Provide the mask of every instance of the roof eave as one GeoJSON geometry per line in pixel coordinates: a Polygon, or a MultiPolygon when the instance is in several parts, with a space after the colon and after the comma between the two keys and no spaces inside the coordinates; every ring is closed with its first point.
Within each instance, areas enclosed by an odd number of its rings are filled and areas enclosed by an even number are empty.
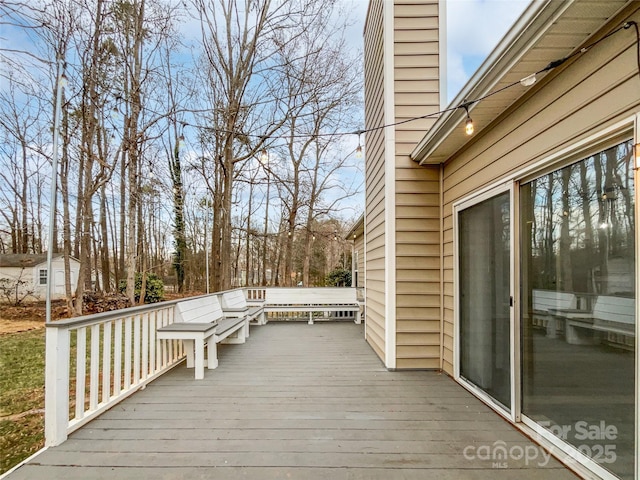
{"type": "Polygon", "coordinates": [[[352,239],[353,236],[358,234],[360,230],[361,231],[364,232],[364,214],[362,214],[353,225],[349,231],[347,233],[344,238],[347,240],[352,239]]]}
{"type": "MultiPolygon", "coordinates": [[[[466,120],[466,113],[464,109],[458,107],[470,100],[480,98],[488,94],[491,90],[509,71],[518,60],[532,47],[534,43],[574,1],[556,2],[547,0],[539,2],[535,1],[531,3],[463,88],[414,149],[410,156],[421,165],[444,163],[448,158],[433,154],[441,143],[457,128],[466,120]]],[[[468,109],[472,111],[473,105],[468,109]]]]}

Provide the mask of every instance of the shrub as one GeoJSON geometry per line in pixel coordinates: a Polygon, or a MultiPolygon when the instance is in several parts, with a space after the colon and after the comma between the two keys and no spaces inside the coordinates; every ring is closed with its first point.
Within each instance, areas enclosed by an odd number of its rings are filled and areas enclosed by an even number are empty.
{"type": "MultiPolygon", "coordinates": [[[[154,303],[162,301],[164,298],[164,284],[161,278],[152,273],[147,273],[146,278],[145,303],[154,303]]],[[[136,273],[135,282],[135,301],[139,303],[140,297],[140,293],[142,285],[142,273],[136,273]]],[[[119,291],[124,294],[126,291],[127,283],[124,279],[119,282],[119,291]]]]}
{"type": "Polygon", "coordinates": [[[326,284],[329,286],[351,286],[352,280],[351,271],[343,268],[339,267],[329,273],[326,277],[326,284]]]}

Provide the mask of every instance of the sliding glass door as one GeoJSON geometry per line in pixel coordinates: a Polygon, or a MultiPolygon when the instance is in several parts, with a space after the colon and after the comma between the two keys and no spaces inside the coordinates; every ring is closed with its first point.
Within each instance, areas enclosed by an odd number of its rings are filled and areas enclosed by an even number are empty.
{"type": "Polygon", "coordinates": [[[636,243],[636,197],[633,140],[620,141],[593,148],[594,154],[568,159],[540,173],[513,182],[511,191],[500,187],[457,203],[454,209],[455,251],[455,374],[460,383],[512,421],[521,421],[554,446],[554,452],[569,461],[573,458],[603,478],[634,480],[639,446],[637,408],[638,346],[636,243]]]}
{"type": "Polygon", "coordinates": [[[511,412],[511,306],[512,302],[511,287],[511,213],[510,190],[461,209],[457,213],[458,238],[458,279],[459,377],[481,390],[505,409],[511,412]]]}
{"type": "Polygon", "coordinates": [[[638,446],[635,436],[635,354],[637,327],[636,312],[635,237],[633,143],[626,141],[522,184],[520,191],[522,251],[521,270],[522,413],[525,418],[576,449],[597,464],[623,479],[633,479],[638,446]]]}

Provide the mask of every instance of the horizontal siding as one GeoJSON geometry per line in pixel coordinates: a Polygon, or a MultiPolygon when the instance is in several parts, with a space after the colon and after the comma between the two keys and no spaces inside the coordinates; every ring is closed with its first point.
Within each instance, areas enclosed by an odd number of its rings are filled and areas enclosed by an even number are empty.
{"type": "Polygon", "coordinates": [[[440,239],[439,238],[439,232],[428,231],[420,231],[416,230],[411,232],[405,232],[401,241],[397,242],[400,244],[406,243],[410,245],[415,244],[421,242],[428,244],[438,243],[440,239]]]}
{"type": "MultiPolygon", "coordinates": [[[[367,234],[367,243],[365,250],[366,264],[364,268],[367,286],[366,293],[366,339],[378,356],[384,361],[385,357],[385,212],[385,171],[384,130],[377,130],[367,134],[365,140],[365,177],[367,209],[365,220],[365,230],[367,234]]],[[[384,125],[384,49],[383,0],[371,0],[368,12],[364,36],[365,50],[365,124],[370,127],[384,125]]]]}
{"type": "MultiPolygon", "coordinates": [[[[453,324],[454,320],[453,283],[453,203],[497,180],[542,160],[552,154],[594,134],[612,124],[628,117],[639,108],[635,36],[614,35],[578,58],[572,64],[532,89],[526,97],[508,110],[492,126],[485,128],[467,148],[445,164],[444,173],[444,269],[444,342],[443,363],[446,373],[453,374],[453,324]]],[[[631,8],[630,19],[640,22],[637,4],[631,8]]]]}
{"type": "MultiPolygon", "coordinates": [[[[440,368],[440,320],[439,315],[440,273],[439,170],[419,167],[408,156],[435,120],[428,118],[396,126],[395,175],[396,243],[396,369],[440,368]]],[[[417,117],[439,110],[439,58],[438,1],[417,5],[399,0],[395,1],[394,75],[395,121],[417,117]],[[416,70],[420,71],[421,77],[416,76],[416,70]]]]}
{"type": "Polygon", "coordinates": [[[439,320],[440,316],[440,311],[439,307],[431,308],[416,308],[418,307],[404,308],[400,307],[398,310],[407,318],[402,324],[401,328],[398,331],[398,333],[413,333],[417,332],[422,333],[426,333],[439,334],[440,327],[433,328],[433,324],[432,320],[439,320]],[[407,320],[413,317],[416,318],[413,320],[407,320]]]}
{"type": "Polygon", "coordinates": [[[357,252],[357,262],[355,266],[358,273],[358,275],[356,287],[365,287],[365,246],[364,242],[365,238],[362,234],[355,238],[354,243],[354,251],[357,252]]]}

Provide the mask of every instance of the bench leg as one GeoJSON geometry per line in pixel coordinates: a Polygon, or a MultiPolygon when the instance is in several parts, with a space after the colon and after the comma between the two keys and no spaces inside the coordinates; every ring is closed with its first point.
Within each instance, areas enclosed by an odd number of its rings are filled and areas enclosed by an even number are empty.
{"type": "Polygon", "coordinates": [[[218,364],[217,353],[217,345],[213,336],[208,339],[207,348],[207,369],[213,369],[217,368],[218,364]]]}
{"type": "Polygon", "coordinates": [[[245,318],[245,325],[244,327],[245,339],[248,339],[250,334],[249,333],[250,328],[250,324],[248,316],[246,317],[245,318]]]}
{"type": "Polygon", "coordinates": [[[309,325],[313,325],[314,324],[313,317],[313,312],[309,312],[309,318],[308,323],[309,325]]]}
{"type": "Polygon", "coordinates": [[[242,344],[246,342],[246,336],[245,331],[246,327],[243,323],[243,326],[230,335],[223,339],[223,344],[242,344]]]}
{"type": "Polygon", "coordinates": [[[596,345],[601,343],[600,332],[595,331],[588,328],[577,326],[570,323],[572,322],[565,322],[565,336],[567,344],[578,345],[596,345]]]}
{"type": "Polygon", "coordinates": [[[183,342],[187,360],[187,368],[193,368],[194,366],[194,341],[190,339],[184,339],[183,342]]]}
{"type": "Polygon", "coordinates": [[[548,320],[546,327],[546,337],[549,338],[556,338],[557,326],[557,321],[555,317],[551,316],[548,320]]]}
{"type": "Polygon", "coordinates": [[[197,340],[194,342],[195,350],[195,380],[204,379],[204,340],[197,340]]]}

